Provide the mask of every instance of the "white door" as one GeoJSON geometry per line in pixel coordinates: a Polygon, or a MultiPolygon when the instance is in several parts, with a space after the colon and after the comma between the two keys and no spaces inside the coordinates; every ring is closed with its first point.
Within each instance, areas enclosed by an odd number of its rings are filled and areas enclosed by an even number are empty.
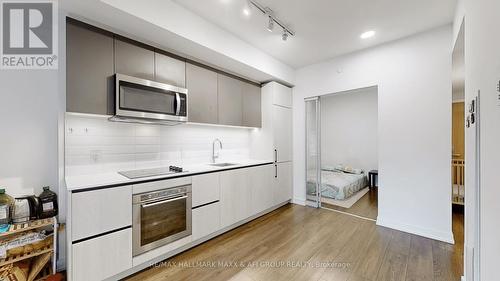
{"type": "Polygon", "coordinates": [[[321,150],[320,133],[321,129],[320,122],[320,100],[318,96],[313,98],[309,98],[305,100],[305,104],[306,132],[305,136],[306,146],[306,189],[306,205],[314,207],[321,207],[320,196],[320,191],[321,173],[320,169],[321,163],[321,150]]]}
{"type": "Polygon", "coordinates": [[[200,207],[193,209],[192,214],[193,233],[192,236],[193,241],[194,241],[209,235],[219,230],[220,228],[220,203],[216,202],[211,204],[200,207]]]}
{"type": "Polygon", "coordinates": [[[220,177],[221,193],[221,197],[220,201],[221,205],[221,227],[223,228],[229,226],[250,216],[251,214],[251,205],[250,201],[251,195],[251,191],[248,185],[248,169],[238,169],[229,171],[221,172],[220,177]]]}
{"type": "Polygon", "coordinates": [[[281,163],[275,163],[275,173],[274,196],[274,205],[280,204],[287,201],[291,200],[292,196],[292,162],[285,162],[281,163]]]}
{"type": "Polygon", "coordinates": [[[249,168],[248,171],[249,173],[248,184],[251,190],[252,195],[251,199],[252,211],[252,215],[256,214],[274,206],[273,194],[274,172],[274,165],[264,165],[266,166],[261,166],[249,168]]]}
{"type": "Polygon", "coordinates": [[[274,156],[276,162],[284,162],[292,160],[292,110],[289,108],[278,106],[273,105],[273,130],[275,155],[274,156]]]}
{"type": "Polygon", "coordinates": [[[273,104],[291,108],[292,106],[292,89],[288,87],[275,82],[273,82],[273,104]]]}
{"type": "Polygon", "coordinates": [[[132,230],[129,228],[124,230],[119,231],[81,242],[72,245],[72,281],[96,281],[103,280],[129,269],[132,267],[132,230]]]}

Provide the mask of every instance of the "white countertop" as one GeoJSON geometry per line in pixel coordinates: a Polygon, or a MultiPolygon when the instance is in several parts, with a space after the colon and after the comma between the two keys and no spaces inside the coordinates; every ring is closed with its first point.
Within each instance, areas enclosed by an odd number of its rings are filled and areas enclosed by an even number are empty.
{"type": "Polygon", "coordinates": [[[239,164],[223,167],[210,166],[209,163],[204,164],[190,165],[183,166],[183,168],[186,172],[142,178],[130,179],[115,172],[111,173],[93,174],[73,176],[68,176],[65,178],[67,191],[72,191],[116,185],[124,185],[147,181],[181,177],[186,176],[190,176],[203,173],[223,171],[257,165],[270,164],[274,163],[270,160],[247,160],[243,161],[234,161],[239,164]]]}

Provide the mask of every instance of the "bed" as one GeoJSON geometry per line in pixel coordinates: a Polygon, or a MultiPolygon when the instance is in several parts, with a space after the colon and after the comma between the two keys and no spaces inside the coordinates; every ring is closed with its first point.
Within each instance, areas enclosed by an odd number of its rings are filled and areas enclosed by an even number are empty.
{"type": "MultiPolygon", "coordinates": [[[[364,171],[359,174],[348,173],[336,170],[321,170],[321,196],[339,200],[344,200],[349,198],[368,185],[368,180],[364,171]]],[[[308,194],[314,194],[316,187],[316,178],[314,173],[308,173],[307,186],[308,194]]]]}

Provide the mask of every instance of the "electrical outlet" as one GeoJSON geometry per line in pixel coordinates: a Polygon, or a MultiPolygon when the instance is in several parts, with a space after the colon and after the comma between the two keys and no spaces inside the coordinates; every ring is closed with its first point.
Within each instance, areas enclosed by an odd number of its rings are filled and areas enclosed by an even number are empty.
{"type": "Polygon", "coordinates": [[[100,150],[91,150],[90,153],[90,159],[95,163],[97,163],[101,157],[102,153],[102,151],[100,150]]]}

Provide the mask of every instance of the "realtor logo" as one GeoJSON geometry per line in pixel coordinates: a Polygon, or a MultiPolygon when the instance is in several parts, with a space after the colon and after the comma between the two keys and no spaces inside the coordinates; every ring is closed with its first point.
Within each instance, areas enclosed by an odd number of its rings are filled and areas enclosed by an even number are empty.
{"type": "Polygon", "coordinates": [[[24,1],[1,1],[2,26],[1,63],[1,68],[8,69],[57,69],[57,12],[56,3],[52,1],[22,2],[24,1]]]}

